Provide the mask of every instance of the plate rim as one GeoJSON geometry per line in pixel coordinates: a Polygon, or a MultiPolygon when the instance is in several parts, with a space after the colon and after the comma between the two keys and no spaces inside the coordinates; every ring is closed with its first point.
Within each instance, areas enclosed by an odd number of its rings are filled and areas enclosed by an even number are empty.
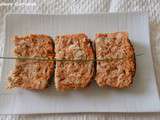
{"type": "MultiPolygon", "coordinates": [[[[148,35],[147,33],[148,37],[147,37],[149,40],[149,44],[151,45],[149,45],[152,58],[151,57],[152,61],[152,65],[154,70],[154,75],[155,77],[157,90],[156,90],[159,96],[159,87],[157,81],[156,69],[154,63],[155,65],[154,61],[153,52],[151,44],[150,32],[149,21],[148,14],[144,12],[143,13],[141,12],[120,12],[118,13],[92,13],[82,14],[84,13],[80,14],[40,14],[32,13],[34,14],[18,13],[10,13],[6,14],[6,16],[4,18],[4,27],[5,25],[4,29],[5,33],[4,36],[4,40],[1,42],[5,43],[3,45],[3,53],[2,51],[3,57],[5,53],[4,51],[6,47],[5,48],[6,42],[6,25],[7,21],[6,23],[8,17],[11,15],[35,15],[48,16],[52,15],[53,16],[72,16],[87,15],[87,16],[90,15],[101,15],[105,14],[103,15],[110,14],[136,14],[141,15],[139,14],[147,16],[147,26],[148,30],[147,28],[148,35]]],[[[81,112],[84,113],[96,113],[94,112],[101,113],[113,113],[111,112],[116,113],[145,113],[160,112],[160,106],[159,109],[154,111],[155,110],[151,111],[147,111],[149,110],[143,111],[113,111],[109,112],[111,111],[107,112],[100,111],[86,112],[88,111],[81,112]]],[[[53,112],[56,113],[82,113],[80,112],[72,112],[68,111],[70,112],[53,112]]],[[[4,67],[4,59],[2,62],[2,65],[1,69],[5,68],[4,67]]],[[[30,113],[26,113],[29,114],[36,114],[38,113],[33,113],[34,112],[30,113]]],[[[1,70],[1,80],[2,78],[2,73],[3,73],[1,70]]],[[[47,111],[46,114],[48,113],[47,111]]],[[[44,111],[43,113],[45,113],[44,111]]]]}

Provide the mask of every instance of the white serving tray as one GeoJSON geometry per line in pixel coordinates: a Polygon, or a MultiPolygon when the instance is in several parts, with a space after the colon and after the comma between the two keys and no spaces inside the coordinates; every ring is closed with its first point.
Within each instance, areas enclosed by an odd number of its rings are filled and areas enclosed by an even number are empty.
{"type": "Polygon", "coordinates": [[[136,57],[137,67],[136,75],[133,88],[127,89],[120,89],[103,88],[98,88],[94,82],[88,88],[76,91],[70,91],[61,93],[55,91],[53,85],[48,89],[44,91],[32,91],[21,89],[17,89],[9,91],[5,89],[5,85],[9,71],[13,68],[14,64],[14,60],[3,60],[2,75],[0,83],[0,114],[21,114],[44,113],[59,113],[82,112],[160,112],[160,102],[154,73],[153,64],[150,45],[149,34],[148,16],[146,14],[138,13],[113,13],[111,14],[106,14],[72,15],[49,15],[27,14],[10,14],[6,16],[5,31],[5,41],[4,56],[12,56],[13,43],[9,40],[15,35],[23,35],[32,33],[45,34],[51,35],[53,37],[58,34],[65,34],[85,32],[93,41],[96,33],[105,32],[128,31],[130,39],[134,45],[136,54],[144,53],[144,55],[136,57]]]}

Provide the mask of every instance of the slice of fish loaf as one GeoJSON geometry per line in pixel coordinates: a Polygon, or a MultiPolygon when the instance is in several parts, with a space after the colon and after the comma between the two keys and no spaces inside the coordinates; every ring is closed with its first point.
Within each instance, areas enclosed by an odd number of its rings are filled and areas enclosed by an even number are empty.
{"type": "MultiPolygon", "coordinates": [[[[53,73],[54,69],[54,63],[53,61],[49,61],[31,60],[16,60],[15,67],[8,79],[9,80],[8,83],[7,87],[9,88],[13,88],[17,87],[29,89],[43,89],[47,87],[48,86],[48,82],[50,78],[53,73]]],[[[24,36],[16,36],[13,40],[15,44],[14,52],[16,57],[43,57],[53,59],[54,57],[54,47],[52,38],[46,35],[42,35],[30,34],[32,35],[24,36]]]]}
{"type": "Polygon", "coordinates": [[[134,49],[129,39],[128,38],[128,33],[126,32],[117,32],[115,33],[97,34],[96,37],[95,41],[96,55],[96,59],[101,60],[107,60],[105,61],[97,61],[96,72],[96,81],[99,87],[100,86],[101,87],[108,86],[116,88],[123,88],[130,87],[133,82],[133,78],[135,74],[136,67],[135,64],[136,64],[135,57],[134,49]]]}
{"type": "Polygon", "coordinates": [[[93,76],[94,70],[94,65],[93,61],[83,61],[86,60],[90,60],[94,59],[94,56],[92,47],[90,41],[86,35],[84,34],[75,34],[71,35],[67,35],[57,36],[55,42],[55,47],[56,59],[65,60],[81,60],[79,61],[56,61],[55,76],[55,85],[57,90],[60,91],[64,91],[68,89],[72,89],[85,88],[90,83],[93,76]]]}

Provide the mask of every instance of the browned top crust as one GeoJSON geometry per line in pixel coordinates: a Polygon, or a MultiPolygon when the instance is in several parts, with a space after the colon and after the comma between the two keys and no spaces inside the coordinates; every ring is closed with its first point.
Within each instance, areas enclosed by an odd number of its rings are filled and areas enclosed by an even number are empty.
{"type": "MultiPolygon", "coordinates": [[[[57,62],[59,61],[56,62],[55,77],[55,85],[57,90],[63,91],[66,89],[71,89],[82,88],[86,87],[92,78],[94,69],[93,66],[93,61],[70,61],[57,62]]],[[[77,60],[89,60],[94,59],[93,48],[92,50],[91,44],[89,40],[86,35],[82,33],[83,34],[65,35],[61,36],[57,36],[55,41],[55,45],[56,59],[77,60]]]]}
{"type": "MultiPolygon", "coordinates": [[[[15,68],[12,73],[9,77],[8,88],[12,88],[19,87],[29,89],[43,89],[47,87],[48,83],[48,81],[53,72],[54,68],[54,62],[48,61],[30,60],[16,60],[16,63],[15,68]]],[[[32,35],[24,36],[25,37],[20,36],[16,36],[13,40],[15,44],[15,47],[14,52],[17,57],[45,57],[53,59],[54,57],[54,48],[52,38],[46,35],[42,35],[30,34],[32,35]]]]}

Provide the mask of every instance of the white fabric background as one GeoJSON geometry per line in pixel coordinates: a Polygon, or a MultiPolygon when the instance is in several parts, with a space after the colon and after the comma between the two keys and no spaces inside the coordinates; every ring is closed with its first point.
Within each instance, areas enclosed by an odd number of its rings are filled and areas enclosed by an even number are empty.
{"type": "MultiPolygon", "coordinates": [[[[138,12],[136,11],[147,12],[149,15],[150,22],[151,40],[152,49],[156,71],[157,81],[160,88],[160,74],[159,76],[160,68],[160,1],[158,0],[0,0],[0,54],[1,56],[3,46],[4,36],[4,29],[3,27],[4,23],[3,19],[6,13],[16,12],[21,13],[35,13],[56,14],[67,14],[90,13],[111,12],[138,12]],[[33,4],[29,6],[25,5],[18,5],[18,3],[31,3],[33,4]],[[5,4],[9,2],[9,5],[5,4]]],[[[137,119],[142,120],[159,120],[160,118],[160,114],[158,113],[129,113],[131,114],[123,113],[80,113],[72,114],[74,113],[70,114],[61,114],[29,115],[0,115],[0,120],[30,120],[34,119],[39,120],[76,120],[114,120],[120,120],[124,119],[128,120],[133,120],[137,119]]],[[[0,67],[1,69],[1,65],[0,63],[0,67]]]]}

